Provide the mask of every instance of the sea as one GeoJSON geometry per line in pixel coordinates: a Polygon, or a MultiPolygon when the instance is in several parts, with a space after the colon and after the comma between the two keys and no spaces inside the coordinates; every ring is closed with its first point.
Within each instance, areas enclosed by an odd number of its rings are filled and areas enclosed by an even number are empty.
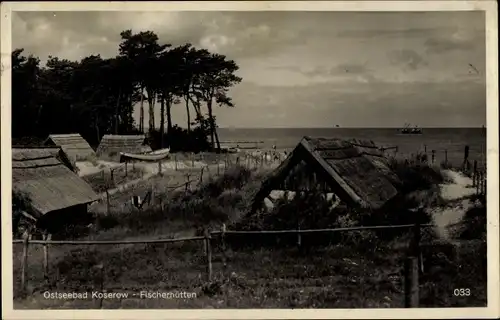
{"type": "Polygon", "coordinates": [[[299,142],[305,136],[330,138],[372,140],[376,144],[383,147],[398,146],[398,155],[409,155],[427,151],[429,159],[433,149],[435,151],[435,161],[438,163],[446,159],[454,166],[459,166],[463,163],[465,146],[469,146],[469,158],[470,162],[477,160],[482,167],[486,160],[485,152],[486,148],[486,130],[482,128],[423,128],[423,134],[417,135],[401,134],[397,128],[250,128],[219,128],[218,132],[221,144],[236,141],[244,141],[261,142],[258,146],[265,149],[275,147],[279,150],[291,151],[299,142]]]}

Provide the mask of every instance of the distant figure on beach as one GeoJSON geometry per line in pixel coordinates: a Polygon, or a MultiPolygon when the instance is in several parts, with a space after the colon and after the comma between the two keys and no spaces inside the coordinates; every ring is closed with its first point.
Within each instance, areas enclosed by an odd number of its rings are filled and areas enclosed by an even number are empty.
{"type": "Polygon", "coordinates": [[[276,145],[272,145],[274,146],[272,147],[275,152],[276,150],[276,145]]]}

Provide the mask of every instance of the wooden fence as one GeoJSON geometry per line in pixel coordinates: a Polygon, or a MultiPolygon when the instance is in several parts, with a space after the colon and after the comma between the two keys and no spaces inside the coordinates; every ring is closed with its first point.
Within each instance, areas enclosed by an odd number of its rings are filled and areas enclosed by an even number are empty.
{"type": "MultiPolygon", "coordinates": [[[[154,174],[163,175],[163,165],[167,162],[173,163],[174,167],[172,169],[176,171],[184,171],[184,182],[167,188],[169,191],[173,191],[182,189],[186,192],[193,189],[193,184],[200,185],[204,182],[205,173],[207,173],[209,179],[217,177],[226,173],[228,169],[235,165],[239,165],[244,166],[250,169],[268,168],[278,164],[282,161],[284,155],[277,153],[267,152],[263,152],[255,155],[249,153],[231,154],[224,154],[218,155],[207,164],[197,166],[196,161],[206,161],[206,155],[202,153],[197,154],[191,153],[188,158],[181,160],[178,159],[176,154],[172,154],[172,159],[164,159],[157,161],[158,171],[154,174]],[[189,164],[189,167],[182,167],[180,163],[189,164]]],[[[83,178],[92,185],[98,185],[101,200],[106,202],[108,215],[110,212],[110,198],[114,193],[122,191],[144,180],[146,176],[143,169],[140,169],[140,173],[136,179],[129,175],[129,167],[132,166],[132,172],[136,172],[136,162],[130,161],[114,167],[106,169],[83,178]],[[124,172],[119,171],[124,168],[124,172]]],[[[142,209],[144,204],[150,204],[151,200],[154,196],[154,192],[152,188],[140,195],[144,201],[142,204],[138,205],[138,209],[142,209]]]]}
{"type": "MultiPolygon", "coordinates": [[[[424,144],[423,146],[423,150],[421,149],[416,152],[408,153],[399,153],[399,147],[395,146],[381,147],[380,150],[384,152],[387,156],[398,157],[402,157],[411,163],[419,163],[438,164],[444,168],[453,168],[458,169],[468,174],[472,174],[472,163],[469,156],[470,151],[470,147],[467,145],[464,146],[463,156],[461,159],[459,165],[457,162],[458,160],[455,152],[455,156],[450,162],[448,149],[432,149],[428,150],[428,146],[424,144]]],[[[476,160],[473,160],[474,166],[474,172],[479,166],[486,167],[486,158],[483,149],[479,155],[480,161],[476,160]]],[[[484,168],[479,169],[483,170],[484,168]]]]}
{"type": "Polygon", "coordinates": [[[475,188],[477,196],[478,195],[486,195],[487,179],[486,170],[478,168],[477,161],[474,161],[473,168],[471,175],[473,183],[473,187],[475,188]]]}
{"type": "MultiPolygon", "coordinates": [[[[23,240],[13,240],[13,244],[23,244],[23,255],[21,261],[21,284],[23,293],[27,293],[29,256],[28,251],[30,245],[42,245],[44,254],[43,263],[44,278],[48,281],[49,275],[49,246],[58,245],[112,245],[172,243],[190,241],[200,241],[204,242],[204,253],[206,260],[206,280],[211,282],[213,273],[212,262],[212,239],[218,237],[221,242],[223,256],[225,257],[226,240],[228,235],[242,234],[259,236],[265,234],[271,235],[288,234],[297,234],[297,246],[301,247],[301,234],[331,233],[382,229],[413,229],[413,236],[410,242],[404,264],[404,299],[406,308],[414,308],[419,306],[419,277],[424,271],[421,250],[421,230],[426,227],[430,227],[433,225],[416,223],[416,224],[379,226],[365,226],[341,228],[329,229],[310,229],[246,231],[227,230],[224,224],[221,229],[216,231],[211,231],[205,230],[203,236],[188,237],[172,239],[126,240],[92,241],[70,241],[34,240],[30,240],[30,236],[26,232],[23,240]]],[[[101,275],[101,280],[98,286],[101,291],[104,289],[104,265],[99,265],[95,266],[101,275]]],[[[95,301],[100,309],[102,306],[102,301],[95,301]]]]}

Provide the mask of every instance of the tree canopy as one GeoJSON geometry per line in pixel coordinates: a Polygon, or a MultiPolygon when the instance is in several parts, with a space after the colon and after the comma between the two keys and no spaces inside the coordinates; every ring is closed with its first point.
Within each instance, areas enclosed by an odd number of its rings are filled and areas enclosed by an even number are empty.
{"type": "Polygon", "coordinates": [[[145,131],[144,118],[144,102],[148,105],[147,111],[149,115],[148,132],[159,148],[169,146],[174,149],[220,149],[215,113],[213,106],[235,107],[229,93],[230,88],[243,80],[235,74],[239,68],[236,62],[221,54],[212,53],[205,49],[199,49],[188,43],[175,47],[168,43],[161,44],[159,38],[153,31],[133,33],[131,29],[120,33],[121,39],[116,57],[103,59],[100,55],[90,55],[77,62],[50,56],[45,66],[41,66],[40,59],[32,55],[25,56],[23,48],[12,51],[12,139],[30,137],[44,138],[50,133],[79,133],[92,144],[97,144],[104,134],[131,134],[145,131]],[[183,107],[187,116],[186,130],[182,128],[172,120],[172,108],[183,107]],[[140,118],[137,126],[132,116],[135,104],[139,104],[140,118]],[[160,120],[158,125],[154,116],[154,109],[160,104],[160,120]]]}

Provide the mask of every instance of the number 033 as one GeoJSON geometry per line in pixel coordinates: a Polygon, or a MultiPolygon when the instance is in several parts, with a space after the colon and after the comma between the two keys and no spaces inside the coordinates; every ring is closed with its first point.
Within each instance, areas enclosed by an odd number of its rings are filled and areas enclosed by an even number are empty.
{"type": "Polygon", "coordinates": [[[461,288],[457,289],[454,289],[453,292],[454,296],[470,296],[471,294],[471,292],[469,288],[461,288]]]}

